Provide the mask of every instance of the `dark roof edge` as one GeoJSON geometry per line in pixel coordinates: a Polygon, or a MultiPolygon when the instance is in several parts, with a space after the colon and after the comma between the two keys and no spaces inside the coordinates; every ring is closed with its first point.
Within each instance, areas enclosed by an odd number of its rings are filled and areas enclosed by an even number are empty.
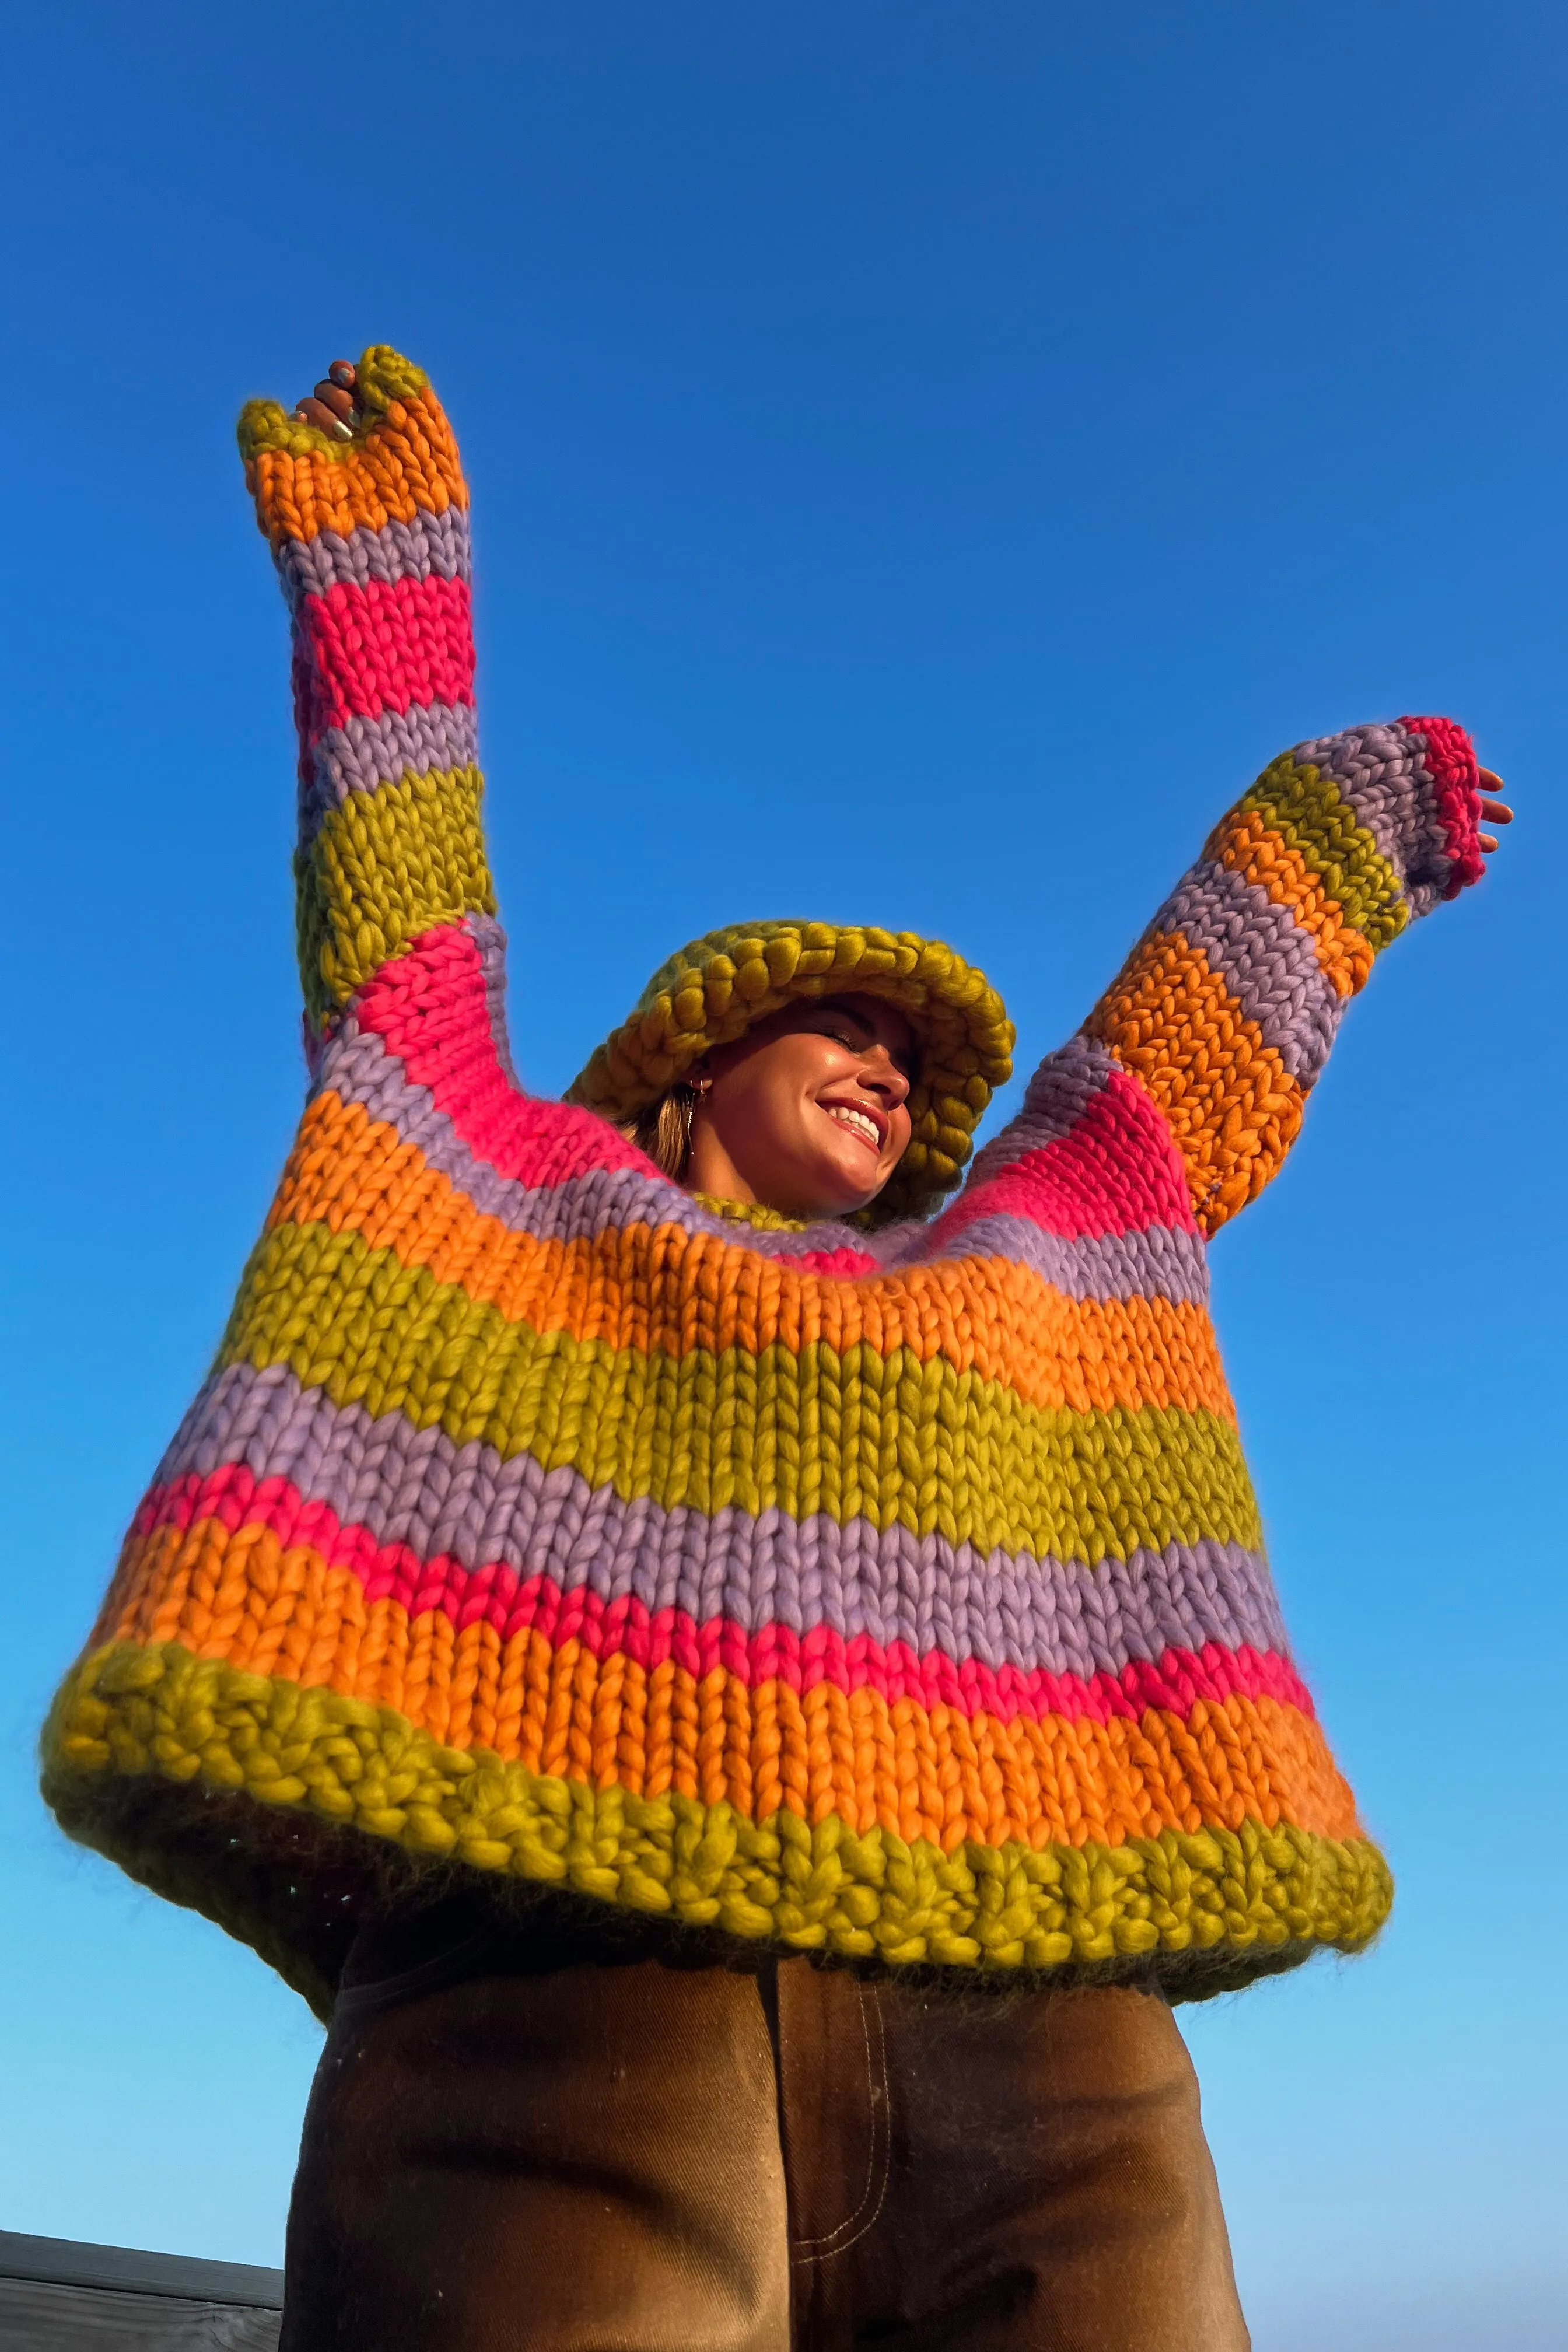
{"type": "Polygon", "coordinates": [[[81,2287],[143,2294],[195,2302],[281,2310],[283,2276],[281,2270],[0,2231],[0,2276],[81,2287]]]}

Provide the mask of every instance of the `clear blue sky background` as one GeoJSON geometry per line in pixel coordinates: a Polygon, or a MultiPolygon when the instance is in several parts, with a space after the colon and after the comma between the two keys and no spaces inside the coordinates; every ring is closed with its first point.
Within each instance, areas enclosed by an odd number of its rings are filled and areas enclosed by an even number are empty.
{"type": "Polygon", "coordinates": [[[482,709],[520,1061],[532,1084],[558,1087],[673,943],[735,914],[816,909],[938,930],[992,971],[1037,1055],[1071,1027],[1219,810],[1280,747],[1362,719],[1434,709],[1463,717],[1522,812],[1498,872],[1391,953],[1352,1019],[1286,1177],[1215,1248],[1218,1313],[1299,1651],[1402,1892],[1379,1950],[1187,2016],[1261,2352],[1561,2343],[1564,2124],[1560,963],[1566,25],[1560,7],[1407,0],[1066,8],[1051,0],[668,1],[274,11],[59,4],[13,18],[6,38],[9,871],[5,1622],[0,1710],[5,1862],[0,2226],[274,2262],[316,2029],[255,1958],[61,1842],[34,1795],[35,1727],[94,1610],[128,1512],[202,1372],[289,1140],[301,1092],[288,882],[292,788],[282,612],[239,485],[231,420],[247,393],[300,394],[330,357],[385,338],[428,365],[462,433],[476,502],[482,709]]]}

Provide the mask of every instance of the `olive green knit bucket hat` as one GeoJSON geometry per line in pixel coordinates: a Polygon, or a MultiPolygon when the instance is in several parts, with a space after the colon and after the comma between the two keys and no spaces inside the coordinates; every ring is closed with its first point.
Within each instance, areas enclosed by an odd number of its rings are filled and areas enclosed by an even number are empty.
{"type": "Polygon", "coordinates": [[[599,1046],[566,1096],[616,1123],[633,1119],[676,1084],[705,1053],[741,1037],[751,1026],[793,1003],[854,992],[881,996],[905,1015],[920,1048],[919,1072],[910,1094],[911,1141],[869,1214],[875,1223],[929,1213],[956,1183],[972,1151],[973,1135],[995,1089],[1009,1078],[1015,1032],[997,991],[948,945],[910,932],[793,919],[728,926],[686,946],[657,971],[628,1018],[599,1046]]]}

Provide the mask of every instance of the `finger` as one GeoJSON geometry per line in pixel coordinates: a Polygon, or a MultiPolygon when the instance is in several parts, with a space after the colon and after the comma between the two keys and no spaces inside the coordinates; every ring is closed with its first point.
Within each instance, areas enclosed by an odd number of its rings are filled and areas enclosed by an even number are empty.
{"type": "Polygon", "coordinates": [[[1506,826],[1513,821],[1513,811],[1507,803],[1489,797],[1483,797],[1479,803],[1479,814],[1489,823],[1506,826]]]}
{"type": "Polygon", "coordinates": [[[1495,836],[1485,834],[1479,834],[1478,838],[1479,847],[1484,854],[1489,854],[1498,850],[1500,844],[1495,836]]]}
{"type": "Polygon", "coordinates": [[[1478,768],[1478,774],[1479,785],[1483,791],[1500,793],[1506,790],[1503,781],[1496,772],[1484,768],[1478,768]]]}
{"type": "Polygon", "coordinates": [[[349,426],[312,395],[302,400],[299,404],[296,413],[302,420],[334,436],[350,440],[353,436],[349,426]]]}
{"type": "Polygon", "coordinates": [[[313,396],[342,421],[350,422],[354,413],[354,403],[351,393],[335,385],[327,378],[315,385],[313,396]]]}
{"type": "Polygon", "coordinates": [[[356,371],[353,363],[342,360],[334,360],[329,366],[327,376],[333,384],[351,393],[356,389],[356,371]]]}

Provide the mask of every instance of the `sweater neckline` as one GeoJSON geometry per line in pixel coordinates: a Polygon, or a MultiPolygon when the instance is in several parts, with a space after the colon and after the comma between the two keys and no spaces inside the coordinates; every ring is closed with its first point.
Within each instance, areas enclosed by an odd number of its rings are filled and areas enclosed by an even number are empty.
{"type": "Polygon", "coordinates": [[[810,1229],[808,1221],[790,1218],[760,1203],[742,1203],[717,1196],[698,1192],[691,1196],[700,1206],[726,1221],[747,1224],[756,1230],[774,1232],[804,1233],[810,1229]]]}

